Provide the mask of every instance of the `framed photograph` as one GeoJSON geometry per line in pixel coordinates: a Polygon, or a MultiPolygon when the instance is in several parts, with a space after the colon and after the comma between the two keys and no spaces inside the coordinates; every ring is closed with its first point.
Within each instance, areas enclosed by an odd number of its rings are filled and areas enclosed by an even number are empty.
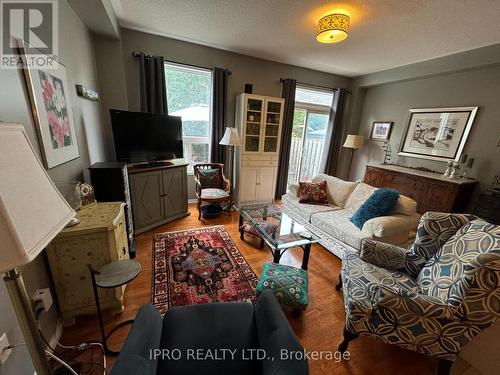
{"type": "MultiPolygon", "coordinates": [[[[72,87],[68,86],[65,67],[58,62],[54,62],[58,66],[48,69],[25,66],[24,71],[34,119],[44,164],[49,169],[79,157],[79,152],[71,104],[69,94],[72,87]]],[[[24,42],[20,42],[20,51],[22,55],[27,47],[24,42]]]]}
{"type": "Polygon", "coordinates": [[[431,108],[419,109],[410,109],[406,130],[403,134],[399,155],[442,161],[458,161],[464,147],[475,117],[478,107],[431,108]]]}
{"type": "Polygon", "coordinates": [[[372,130],[370,139],[373,140],[385,141],[385,140],[389,139],[392,128],[392,126],[393,122],[373,122],[372,130]]]}

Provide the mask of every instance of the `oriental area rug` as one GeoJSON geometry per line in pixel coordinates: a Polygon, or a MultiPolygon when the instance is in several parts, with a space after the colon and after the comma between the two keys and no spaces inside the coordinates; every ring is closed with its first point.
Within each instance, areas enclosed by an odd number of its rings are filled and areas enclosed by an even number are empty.
{"type": "Polygon", "coordinates": [[[239,251],[224,227],[220,226],[206,227],[175,232],[156,234],[153,239],[152,290],[152,303],[163,315],[170,307],[218,302],[242,301],[255,302],[255,289],[258,279],[253,271],[239,251]]]}

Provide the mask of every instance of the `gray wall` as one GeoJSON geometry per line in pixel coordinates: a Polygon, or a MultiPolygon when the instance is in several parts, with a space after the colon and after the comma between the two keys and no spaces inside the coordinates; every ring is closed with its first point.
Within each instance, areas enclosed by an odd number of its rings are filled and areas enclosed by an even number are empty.
{"type": "MultiPolygon", "coordinates": [[[[500,108],[498,104],[500,88],[500,65],[494,65],[469,70],[408,81],[383,84],[366,89],[359,125],[359,133],[369,138],[373,121],[395,121],[390,139],[393,152],[393,161],[401,165],[416,167],[422,166],[441,172],[445,170],[445,163],[401,156],[397,156],[402,135],[405,128],[409,109],[414,108],[467,106],[480,106],[463,152],[476,159],[471,175],[478,179],[483,189],[488,185],[494,175],[500,171],[500,149],[497,145],[500,135],[500,108]]],[[[383,159],[382,142],[368,141],[365,148],[356,152],[353,162],[353,171],[350,178],[362,178],[366,162],[381,162],[383,159]]]]}
{"type": "MultiPolygon", "coordinates": [[[[293,78],[300,82],[331,87],[350,87],[352,79],[348,78],[239,54],[227,51],[127,29],[121,29],[121,41],[114,40],[101,37],[95,37],[95,46],[100,84],[103,98],[103,114],[104,118],[107,150],[113,150],[109,113],[109,108],[123,109],[127,108],[132,111],[140,111],[139,78],[137,58],[132,57],[132,52],[143,52],[147,54],[162,55],[167,60],[210,68],[215,67],[223,67],[231,70],[233,74],[229,77],[228,94],[227,122],[229,126],[234,125],[235,99],[238,94],[244,91],[244,83],[253,83],[253,92],[257,94],[281,97],[281,87],[280,78],[293,78]],[[126,81],[122,79],[124,73],[126,81]]],[[[194,183],[191,177],[188,177],[189,193],[189,199],[195,198],[194,183]]]]}
{"type": "MultiPolygon", "coordinates": [[[[480,106],[465,147],[464,152],[477,159],[471,174],[480,181],[480,187],[476,193],[486,188],[495,174],[500,172],[500,149],[497,145],[500,137],[500,108],[499,104],[500,80],[500,47],[496,45],[475,50],[356,78],[353,83],[352,114],[349,125],[353,132],[364,135],[366,140],[369,139],[373,121],[395,121],[390,140],[393,153],[392,161],[405,166],[425,167],[441,172],[445,170],[445,163],[401,156],[397,155],[410,108],[469,106],[480,106]]],[[[500,324],[496,324],[481,334],[464,348],[461,357],[483,374],[496,374],[500,365],[498,354],[498,337],[500,333],[500,324]]],[[[368,141],[364,149],[356,151],[350,179],[362,179],[367,162],[379,162],[383,160],[382,142],[368,141]]]]}
{"type": "MultiPolygon", "coordinates": [[[[105,160],[100,104],[82,99],[76,95],[75,84],[83,84],[98,90],[96,70],[91,35],[66,1],[59,1],[59,50],[60,60],[66,67],[69,88],[80,153],[80,158],[49,170],[50,176],[55,180],[82,179],[84,170],[93,162],[105,160]]],[[[22,72],[13,70],[0,70],[0,80],[3,88],[0,92],[0,121],[21,123],[25,128],[34,146],[39,150],[33,120],[30,114],[30,106],[22,72]]],[[[5,287],[1,281],[0,290],[0,334],[6,331],[11,343],[23,342],[5,287]]],[[[38,288],[51,287],[51,279],[43,252],[37,259],[25,267],[24,272],[25,281],[30,295],[38,288]]],[[[13,349],[13,353],[5,365],[0,366],[0,375],[34,374],[29,355],[24,347],[13,349]]],[[[46,337],[50,339],[55,330],[59,314],[54,304],[49,313],[42,316],[42,329],[46,337]]],[[[54,299],[56,294],[52,291],[54,299]]]]}

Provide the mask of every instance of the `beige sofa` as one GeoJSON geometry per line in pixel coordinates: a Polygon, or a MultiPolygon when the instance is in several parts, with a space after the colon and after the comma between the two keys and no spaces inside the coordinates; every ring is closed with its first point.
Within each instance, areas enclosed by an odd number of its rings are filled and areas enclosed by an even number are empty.
{"type": "Polygon", "coordinates": [[[330,203],[328,206],[320,205],[299,203],[299,188],[298,184],[291,185],[287,194],[282,196],[283,209],[290,216],[303,225],[310,231],[321,238],[321,244],[340,258],[345,250],[360,251],[362,239],[372,239],[401,246],[409,242],[410,234],[416,230],[420,217],[416,211],[416,202],[408,197],[401,195],[396,206],[389,216],[378,217],[367,221],[361,229],[355,226],[350,220],[353,214],[377,188],[364,183],[349,182],[324,174],[313,177],[313,182],[327,181],[327,196],[330,203]]]}

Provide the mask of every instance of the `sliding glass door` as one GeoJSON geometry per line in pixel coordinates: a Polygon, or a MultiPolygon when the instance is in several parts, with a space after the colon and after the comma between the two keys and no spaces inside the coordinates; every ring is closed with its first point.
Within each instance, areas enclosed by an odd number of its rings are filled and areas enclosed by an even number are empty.
{"type": "Polygon", "coordinates": [[[294,115],[288,177],[288,185],[299,181],[310,180],[319,173],[320,166],[329,118],[329,112],[321,111],[296,105],[294,115]]]}

